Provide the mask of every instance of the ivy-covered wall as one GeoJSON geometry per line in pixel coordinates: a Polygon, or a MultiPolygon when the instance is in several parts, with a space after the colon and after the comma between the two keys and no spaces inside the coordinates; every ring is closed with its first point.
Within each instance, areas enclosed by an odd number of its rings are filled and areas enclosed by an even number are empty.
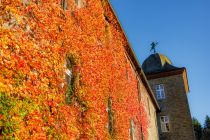
{"type": "Polygon", "coordinates": [[[105,0],[43,0],[1,0],[0,3],[0,106],[0,138],[5,139],[73,139],[116,139],[123,140],[143,137],[147,140],[148,136],[149,119],[144,100],[138,100],[141,93],[138,89],[138,83],[136,77],[135,70],[132,66],[125,50],[128,44],[120,27],[118,22],[111,9],[109,3],[105,0]]]}

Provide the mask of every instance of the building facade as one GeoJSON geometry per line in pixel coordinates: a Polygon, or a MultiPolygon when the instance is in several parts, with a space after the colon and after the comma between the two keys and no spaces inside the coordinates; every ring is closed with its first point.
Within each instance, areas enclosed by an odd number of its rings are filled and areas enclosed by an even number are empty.
{"type": "Polygon", "coordinates": [[[107,140],[111,139],[122,140],[158,140],[158,134],[156,118],[156,114],[159,110],[158,104],[155,98],[144,74],[141,70],[140,66],[120,24],[108,0],[52,0],[48,1],[20,0],[12,1],[0,1],[1,8],[0,13],[3,15],[0,23],[0,47],[0,126],[0,139],[32,139],[89,140],[107,140]]]}
{"type": "Polygon", "coordinates": [[[151,87],[160,107],[161,111],[158,115],[157,119],[159,130],[159,136],[160,140],[193,140],[195,139],[192,125],[192,121],[188,102],[187,95],[189,91],[188,81],[187,76],[186,68],[178,68],[172,65],[171,61],[167,57],[163,55],[158,53],[154,53],[147,58],[144,62],[142,66],[151,87]]]}

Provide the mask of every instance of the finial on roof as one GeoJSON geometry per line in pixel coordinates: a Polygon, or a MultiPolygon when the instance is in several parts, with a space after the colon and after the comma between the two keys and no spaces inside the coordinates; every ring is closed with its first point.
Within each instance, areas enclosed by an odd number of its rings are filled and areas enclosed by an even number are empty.
{"type": "Polygon", "coordinates": [[[154,51],[154,55],[156,52],[156,48],[158,44],[158,42],[154,42],[154,40],[151,44],[151,47],[150,52],[153,51],[154,51]]]}

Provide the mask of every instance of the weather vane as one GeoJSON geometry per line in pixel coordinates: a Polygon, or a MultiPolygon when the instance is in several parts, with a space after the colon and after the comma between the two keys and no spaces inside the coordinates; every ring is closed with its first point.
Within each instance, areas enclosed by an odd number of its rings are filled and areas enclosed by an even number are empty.
{"type": "Polygon", "coordinates": [[[156,48],[158,44],[158,42],[152,42],[151,45],[150,53],[152,51],[154,51],[154,55],[156,52],[156,48]]]}

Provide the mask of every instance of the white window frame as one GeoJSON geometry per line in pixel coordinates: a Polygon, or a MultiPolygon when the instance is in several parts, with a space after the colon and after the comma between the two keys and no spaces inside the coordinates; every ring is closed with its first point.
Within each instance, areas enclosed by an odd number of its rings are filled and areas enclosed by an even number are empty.
{"type": "Polygon", "coordinates": [[[161,100],[166,98],[165,94],[164,85],[163,84],[159,84],[155,86],[155,88],[157,100],[161,100]]]}
{"type": "Polygon", "coordinates": [[[169,132],[170,130],[169,121],[169,117],[167,116],[160,116],[160,117],[161,131],[164,132],[169,132]]]}

